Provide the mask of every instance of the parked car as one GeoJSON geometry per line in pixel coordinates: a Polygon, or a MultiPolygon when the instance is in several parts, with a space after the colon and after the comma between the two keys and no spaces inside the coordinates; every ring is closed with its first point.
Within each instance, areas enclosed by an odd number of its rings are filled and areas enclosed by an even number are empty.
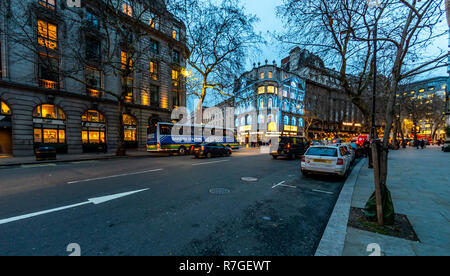
{"type": "Polygon", "coordinates": [[[345,148],[350,154],[351,160],[352,165],[356,159],[356,152],[352,145],[350,144],[343,144],[343,145],[345,148]]]}
{"type": "Polygon", "coordinates": [[[287,157],[290,159],[296,159],[301,157],[306,151],[308,147],[308,143],[304,137],[279,137],[279,140],[278,149],[274,149],[271,153],[272,156],[275,160],[279,157],[287,157]]]}
{"type": "Polygon", "coordinates": [[[201,158],[204,157],[209,158],[221,156],[221,157],[226,156],[231,156],[232,154],[232,150],[230,147],[222,145],[223,144],[213,143],[204,143],[206,144],[202,144],[194,146],[193,149],[194,156],[197,158],[201,158]]]}
{"type": "Polygon", "coordinates": [[[351,164],[351,157],[350,153],[346,150],[344,146],[339,146],[331,145],[329,146],[314,146],[310,147],[302,158],[301,167],[302,174],[306,176],[312,173],[327,174],[336,175],[341,177],[346,178],[350,170],[351,164]]]}

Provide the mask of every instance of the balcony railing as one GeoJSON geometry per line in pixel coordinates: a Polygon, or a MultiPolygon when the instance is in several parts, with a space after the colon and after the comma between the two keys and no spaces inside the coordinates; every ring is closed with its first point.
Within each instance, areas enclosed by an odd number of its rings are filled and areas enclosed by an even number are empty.
{"type": "Polygon", "coordinates": [[[39,81],[39,86],[43,88],[56,90],[59,89],[59,83],[57,82],[41,79],[39,81]]]}

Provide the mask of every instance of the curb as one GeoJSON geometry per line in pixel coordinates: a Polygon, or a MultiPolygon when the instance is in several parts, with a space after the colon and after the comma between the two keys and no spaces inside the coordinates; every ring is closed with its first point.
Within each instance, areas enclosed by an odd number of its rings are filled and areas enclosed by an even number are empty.
{"type": "Polygon", "coordinates": [[[367,164],[367,159],[360,161],[354,168],[348,179],[346,181],[342,189],[333,211],[315,254],[315,256],[342,256],[346,237],[348,220],[355,185],[361,169],[363,165],[367,164]]]}
{"type": "Polygon", "coordinates": [[[152,155],[129,155],[127,156],[111,156],[99,157],[85,158],[77,159],[57,160],[41,161],[25,162],[2,164],[0,165],[0,169],[5,168],[20,166],[32,165],[47,164],[63,163],[78,162],[90,161],[101,160],[124,159],[129,158],[139,158],[156,157],[152,155]]]}

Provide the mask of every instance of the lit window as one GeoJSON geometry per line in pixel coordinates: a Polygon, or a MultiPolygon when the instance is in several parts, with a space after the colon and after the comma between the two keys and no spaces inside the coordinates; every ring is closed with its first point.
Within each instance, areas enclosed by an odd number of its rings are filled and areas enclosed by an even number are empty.
{"type": "Polygon", "coordinates": [[[121,51],[121,56],[122,70],[128,69],[132,67],[133,66],[133,62],[132,59],[128,56],[127,52],[123,51],[121,51]]]}
{"type": "Polygon", "coordinates": [[[57,26],[49,23],[42,20],[38,20],[38,41],[39,45],[46,47],[53,50],[57,48],[57,41],[58,33],[57,26]]]}
{"type": "Polygon", "coordinates": [[[267,89],[267,93],[275,93],[275,87],[273,86],[268,86],[267,89]]]}
{"type": "Polygon", "coordinates": [[[0,114],[5,115],[11,115],[11,111],[9,107],[5,104],[7,103],[1,102],[1,112],[0,114]]]}
{"type": "Polygon", "coordinates": [[[172,38],[176,40],[179,40],[179,35],[180,31],[179,28],[174,26],[172,30],[172,38]]]}
{"type": "Polygon", "coordinates": [[[273,72],[269,72],[268,75],[269,79],[272,79],[273,77],[273,72]]]}
{"type": "Polygon", "coordinates": [[[129,16],[133,16],[133,9],[130,2],[131,1],[125,0],[122,3],[122,12],[127,15],[129,16]]]}
{"type": "Polygon", "coordinates": [[[264,94],[265,92],[265,86],[262,86],[258,88],[258,94],[264,94]]]}
{"type": "Polygon", "coordinates": [[[123,114],[124,135],[124,140],[127,142],[136,142],[137,140],[137,121],[135,117],[131,115],[127,114],[123,114]]]}
{"type": "Polygon", "coordinates": [[[265,77],[265,75],[263,71],[260,75],[260,79],[264,79],[265,77]]]}
{"type": "Polygon", "coordinates": [[[38,0],[38,2],[41,6],[54,10],[56,7],[55,0],[38,0]]]}
{"type": "Polygon", "coordinates": [[[150,64],[150,75],[153,80],[158,80],[159,64],[157,62],[151,61],[150,64]]]}

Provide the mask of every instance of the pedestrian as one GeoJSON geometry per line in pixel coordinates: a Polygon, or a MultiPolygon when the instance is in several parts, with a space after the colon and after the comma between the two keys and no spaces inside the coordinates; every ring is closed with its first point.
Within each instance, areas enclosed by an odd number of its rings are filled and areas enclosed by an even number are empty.
{"type": "Polygon", "coordinates": [[[440,138],[437,142],[439,148],[441,146],[441,142],[440,138]]]}
{"type": "Polygon", "coordinates": [[[420,141],[420,146],[422,150],[425,148],[425,141],[423,140],[420,141]]]}

